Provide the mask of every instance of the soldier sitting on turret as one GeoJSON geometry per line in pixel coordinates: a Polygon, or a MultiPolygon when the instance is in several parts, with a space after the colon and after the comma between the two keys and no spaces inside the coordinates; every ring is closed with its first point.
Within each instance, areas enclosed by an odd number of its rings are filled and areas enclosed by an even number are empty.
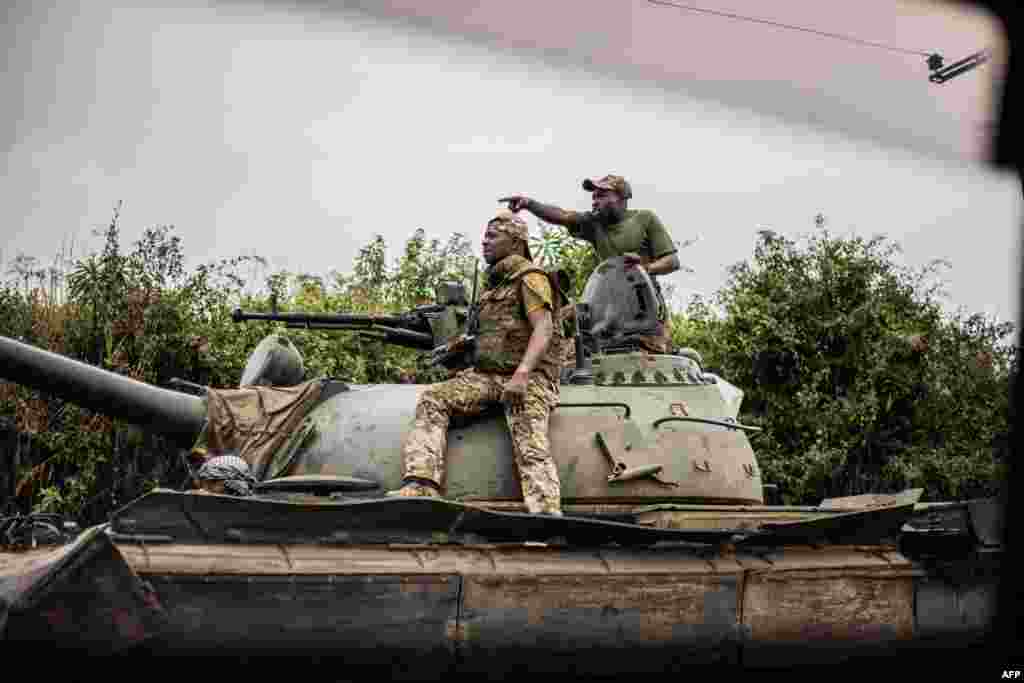
{"type": "Polygon", "coordinates": [[[404,487],[388,495],[438,497],[443,474],[444,454],[450,415],[477,415],[490,403],[503,402],[526,506],[530,513],[561,515],[558,471],[549,450],[548,429],[550,411],[559,401],[559,376],[566,346],[559,313],[564,301],[543,270],[533,265],[528,245],[528,229],[525,222],[510,211],[502,211],[487,224],[482,243],[483,255],[488,264],[487,281],[479,303],[479,332],[474,366],[449,380],[433,385],[421,395],[416,408],[414,429],[403,444],[404,487]]]}

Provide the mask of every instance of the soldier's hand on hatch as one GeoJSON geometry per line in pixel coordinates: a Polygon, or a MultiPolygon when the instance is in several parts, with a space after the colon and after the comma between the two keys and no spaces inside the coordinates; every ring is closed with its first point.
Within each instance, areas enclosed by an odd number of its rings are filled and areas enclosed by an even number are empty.
{"type": "Polygon", "coordinates": [[[525,403],[525,399],[528,381],[528,375],[516,372],[505,385],[501,400],[514,413],[520,412],[525,403]]]}
{"type": "Polygon", "coordinates": [[[500,203],[507,203],[508,209],[513,212],[517,212],[527,207],[530,200],[529,198],[521,195],[513,195],[501,198],[497,201],[500,203]]]}
{"type": "Polygon", "coordinates": [[[623,256],[625,268],[627,270],[631,270],[635,269],[643,263],[642,259],[637,253],[625,253],[623,256]]]}

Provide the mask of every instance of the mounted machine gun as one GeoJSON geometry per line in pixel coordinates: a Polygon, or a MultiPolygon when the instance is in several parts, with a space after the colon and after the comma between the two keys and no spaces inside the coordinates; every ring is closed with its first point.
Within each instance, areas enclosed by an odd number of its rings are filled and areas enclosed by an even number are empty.
{"type": "MultiPolygon", "coordinates": [[[[436,303],[418,306],[407,312],[390,315],[364,315],[299,312],[251,312],[236,308],[232,314],[232,320],[237,323],[252,321],[283,322],[287,328],[335,331],[355,331],[361,337],[416,350],[434,352],[434,363],[450,368],[466,366],[462,354],[454,352],[442,353],[460,334],[466,327],[470,314],[465,288],[461,283],[445,282],[436,288],[436,303]]],[[[474,299],[476,289],[474,276],[474,299]]]]}

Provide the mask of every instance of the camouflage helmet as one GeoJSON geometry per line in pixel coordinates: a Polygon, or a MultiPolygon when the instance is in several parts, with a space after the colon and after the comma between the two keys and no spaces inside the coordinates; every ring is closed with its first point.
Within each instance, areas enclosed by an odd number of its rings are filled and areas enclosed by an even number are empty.
{"type": "Polygon", "coordinates": [[[521,240],[524,246],[526,258],[532,260],[532,258],[529,247],[529,231],[527,223],[515,213],[506,209],[502,209],[488,222],[488,226],[493,226],[495,230],[508,234],[521,240]]]}
{"type": "Polygon", "coordinates": [[[630,199],[632,195],[631,187],[624,177],[615,175],[607,175],[597,180],[585,179],[582,184],[583,189],[591,193],[596,189],[602,189],[617,192],[623,199],[630,199]]]}

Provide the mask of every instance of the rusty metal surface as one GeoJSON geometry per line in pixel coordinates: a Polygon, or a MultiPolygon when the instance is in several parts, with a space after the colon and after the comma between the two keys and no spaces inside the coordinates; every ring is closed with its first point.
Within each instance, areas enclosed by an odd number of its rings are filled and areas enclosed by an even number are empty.
{"type": "MultiPolygon", "coordinates": [[[[458,636],[459,650],[469,657],[508,649],[578,651],[627,650],[642,659],[644,645],[675,646],[692,661],[738,661],[739,629],[737,614],[737,577],[707,573],[703,575],[593,576],[518,576],[499,579],[475,575],[464,579],[458,636]]],[[[479,656],[478,666],[487,660],[479,656]]]]}
{"type": "Polygon", "coordinates": [[[828,499],[823,500],[818,509],[829,511],[854,511],[880,507],[890,507],[918,503],[925,489],[918,488],[910,489],[894,494],[872,493],[828,499]]]}
{"type": "MultiPolygon", "coordinates": [[[[761,475],[752,449],[746,436],[740,432],[726,429],[706,428],[677,424],[667,424],[658,430],[655,437],[656,449],[665,454],[684,454],[685,458],[676,456],[679,470],[678,480],[681,484],[675,495],[683,498],[726,501],[731,503],[759,505],[764,503],[761,475]]],[[[666,467],[666,477],[673,477],[673,472],[666,467]]]]}
{"type": "Polygon", "coordinates": [[[740,506],[704,504],[670,503],[658,503],[636,506],[633,511],[638,514],[647,512],[674,511],[686,512],[690,511],[703,512],[715,512],[756,515],[763,514],[770,517],[774,513],[787,515],[795,513],[815,513],[820,511],[818,507],[814,506],[755,505],[744,505],[740,506]]]}
{"type": "Polygon", "coordinates": [[[611,501],[622,498],[649,499],[702,500],[736,504],[763,504],[760,478],[753,452],[744,435],[728,430],[665,426],[654,434],[645,434],[631,423],[608,411],[608,415],[552,415],[549,436],[562,484],[563,497],[567,503],[589,499],[605,499],[611,501]],[[647,478],[610,483],[608,477],[612,470],[596,439],[599,432],[613,457],[630,469],[652,464],[662,465],[659,478],[679,485],[672,486],[647,478]],[[753,468],[754,475],[748,474],[743,465],[753,468]]]}
{"type": "Polygon", "coordinates": [[[152,541],[163,539],[182,542],[303,543],[349,544],[356,543],[456,543],[544,541],[557,537],[575,545],[595,547],[611,543],[633,546],[669,542],[718,543],[733,537],[732,531],[710,530],[659,529],[635,524],[571,516],[557,517],[493,511],[445,500],[422,498],[387,498],[298,505],[287,501],[214,495],[199,495],[157,490],[120,509],[112,518],[111,530],[126,539],[141,536],[152,541]]]}
{"type": "Polygon", "coordinates": [[[662,528],[691,529],[736,529],[756,531],[766,522],[797,521],[815,519],[828,516],[828,513],[794,510],[761,510],[706,506],[691,506],[698,509],[661,509],[655,507],[635,514],[637,523],[662,528]]]}
{"type": "MultiPolygon", "coordinates": [[[[313,584],[346,586],[351,607],[366,599],[384,608],[419,613],[425,622],[406,625],[430,636],[425,640],[411,639],[428,651],[439,652],[440,596],[457,595],[457,618],[446,623],[445,638],[468,671],[485,664],[490,654],[511,652],[626,650],[658,645],[685,648],[691,661],[738,661],[757,656],[757,646],[793,642],[842,643],[910,638],[915,634],[914,583],[923,572],[891,547],[785,547],[762,553],[678,548],[586,551],[548,546],[490,545],[460,547],[428,545],[323,547],[301,545],[253,547],[170,544],[143,548],[122,545],[126,557],[144,576],[161,576],[177,597],[164,599],[172,605],[206,604],[210,610],[219,577],[236,576],[235,583],[226,582],[222,596],[250,596],[249,590],[231,587],[262,576],[278,581],[252,583],[270,591],[272,601],[299,600],[299,588],[286,588],[284,574],[307,580],[306,596],[328,596],[327,588],[314,589],[313,584]],[[417,577],[429,597],[407,598],[394,579],[417,577]],[[205,598],[187,598],[181,591],[201,580],[197,570],[210,578],[205,598]]],[[[359,632],[364,627],[324,613],[309,618],[359,632]]],[[[176,608],[175,619],[182,621],[182,608],[176,608]]]]}
{"type": "MultiPolygon", "coordinates": [[[[624,502],[602,503],[563,503],[562,508],[564,514],[572,515],[604,517],[611,519],[634,520],[634,511],[638,507],[636,503],[628,500],[624,502]]],[[[527,512],[527,508],[521,499],[504,499],[473,496],[464,498],[462,502],[472,505],[501,512],[527,512]]]]}
{"type": "Polygon", "coordinates": [[[166,615],[155,594],[140,579],[99,526],[84,532],[75,542],[50,552],[0,554],[0,640],[15,642],[55,642],[65,648],[84,649],[94,654],[115,652],[138,644],[163,632],[166,627],[166,615]]]}
{"type": "Polygon", "coordinates": [[[756,573],[789,576],[794,571],[869,573],[911,577],[924,576],[922,569],[891,546],[789,546],[761,552],[729,547],[713,550],[696,546],[634,549],[612,548],[589,550],[542,544],[480,544],[463,546],[420,544],[358,545],[346,546],[198,544],[146,544],[118,543],[118,547],[131,566],[140,573],[212,575],[227,574],[275,575],[300,574],[350,575],[384,573],[404,574],[517,575],[583,575],[670,574],[683,575],[756,573]]]}
{"type": "Polygon", "coordinates": [[[634,512],[637,523],[664,528],[699,529],[738,529],[764,532],[752,535],[747,539],[750,543],[785,542],[876,543],[898,534],[901,524],[912,516],[915,502],[923,490],[918,489],[897,494],[872,494],[827,500],[819,507],[777,506],[723,506],[666,504],[650,505],[639,508],[634,512]]]}
{"type": "Polygon", "coordinates": [[[323,576],[279,575],[249,576],[193,576],[148,574],[167,611],[169,626],[164,638],[170,653],[177,649],[218,651],[235,648],[256,649],[263,648],[277,652],[312,649],[332,649],[350,655],[355,652],[380,650],[392,656],[397,652],[418,658],[427,672],[449,665],[451,644],[448,633],[457,618],[460,581],[456,576],[332,575],[328,581],[323,576]]]}
{"type": "MultiPolygon", "coordinates": [[[[626,652],[654,668],[706,662],[766,663],[784,647],[839,646],[966,632],[983,627],[991,620],[994,595],[992,574],[937,577],[890,546],[786,546],[767,549],[725,545],[587,549],[528,543],[455,545],[419,544],[362,545],[121,543],[108,545],[130,576],[148,581],[155,589],[166,616],[157,637],[158,651],[257,649],[279,652],[309,650],[343,652],[349,661],[421,661],[426,672],[485,672],[495,656],[525,658],[540,672],[570,657],[578,671],[617,671],[626,652]]],[[[49,592],[55,605],[86,604],[79,592],[102,594],[103,585],[94,581],[49,592]]],[[[2,557],[8,578],[33,564],[2,557]]],[[[79,639],[65,631],[56,637],[79,639]]]]}
{"type": "Polygon", "coordinates": [[[760,557],[769,566],[751,569],[746,573],[741,612],[744,624],[749,627],[751,641],[782,642],[840,641],[906,639],[914,635],[914,580],[921,574],[908,560],[894,552],[877,552],[839,547],[826,550],[813,548],[786,548],[760,557]]]}
{"type": "Polygon", "coordinates": [[[757,575],[750,577],[744,591],[743,620],[749,626],[752,640],[763,641],[868,640],[874,642],[881,640],[906,639],[913,636],[913,581],[910,577],[822,576],[810,572],[792,576],[757,575]]]}
{"type": "Polygon", "coordinates": [[[914,505],[911,501],[902,504],[885,507],[876,507],[850,512],[841,512],[809,519],[786,521],[764,522],[759,526],[764,535],[752,536],[746,540],[750,543],[811,542],[836,543],[877,543],[885,539],[898,538],[902,525],[913,515],[914,505]]]}
{"type": "Polygon", "coordinates": [[[116,512],[110,527],[119,538],[154,541],[203,542],[359,544],[364,543],[499,543],[558,540],[582,547],[598,547],[612,543],[634,547],[656,544],[685,542],[716,545],[731,542],[762,546],[808,543],[856,544],[877,543],[895,536],[914,508],[912,504],[895,507],[880,507],[854,512],[806,512],[799,508],[774,511],[757,506],[750,509],[704,506],[687,509],[648,507],[635,515],[547,516],[497,510],[440,499],[418,498],[391,498],[335,500],[325,497],[318,501],[252,497],[241,499],[224,495],[196,495],[158,489],[116,512]]]}
{"type": "Polygon", "coordinates": [[[697,575],[710,573],[740,573],[744,569],[737,561],[691,548],[670,548],[629,550],[612,548],[590,551],[548,545],[492,544],[465,546],[406,544],[349,546],[273,545],[245,546],[218,544],[144,544],[120,543],[118,547],[129,564],[142,574],[189,575],[355,575],[388,574],[511,576],[563,575],[576,576],[641,575],[697,575]]]}
{"type": "Polygon", "coordinates": [[[769,549],[737,548],[736,556],[746,563],[748,558],[755,558],[764,564],[748,566],[752,570],[762,570],[766,573],[808,569],[818,571],[822,570],[881,571],[902,572],[909,576],[918,576],[923,573],[914,563],[900,553],[895,545],[866,545],[862,546],[828,545],[821,546],[809,545],[793,545],[769,549]]]}

